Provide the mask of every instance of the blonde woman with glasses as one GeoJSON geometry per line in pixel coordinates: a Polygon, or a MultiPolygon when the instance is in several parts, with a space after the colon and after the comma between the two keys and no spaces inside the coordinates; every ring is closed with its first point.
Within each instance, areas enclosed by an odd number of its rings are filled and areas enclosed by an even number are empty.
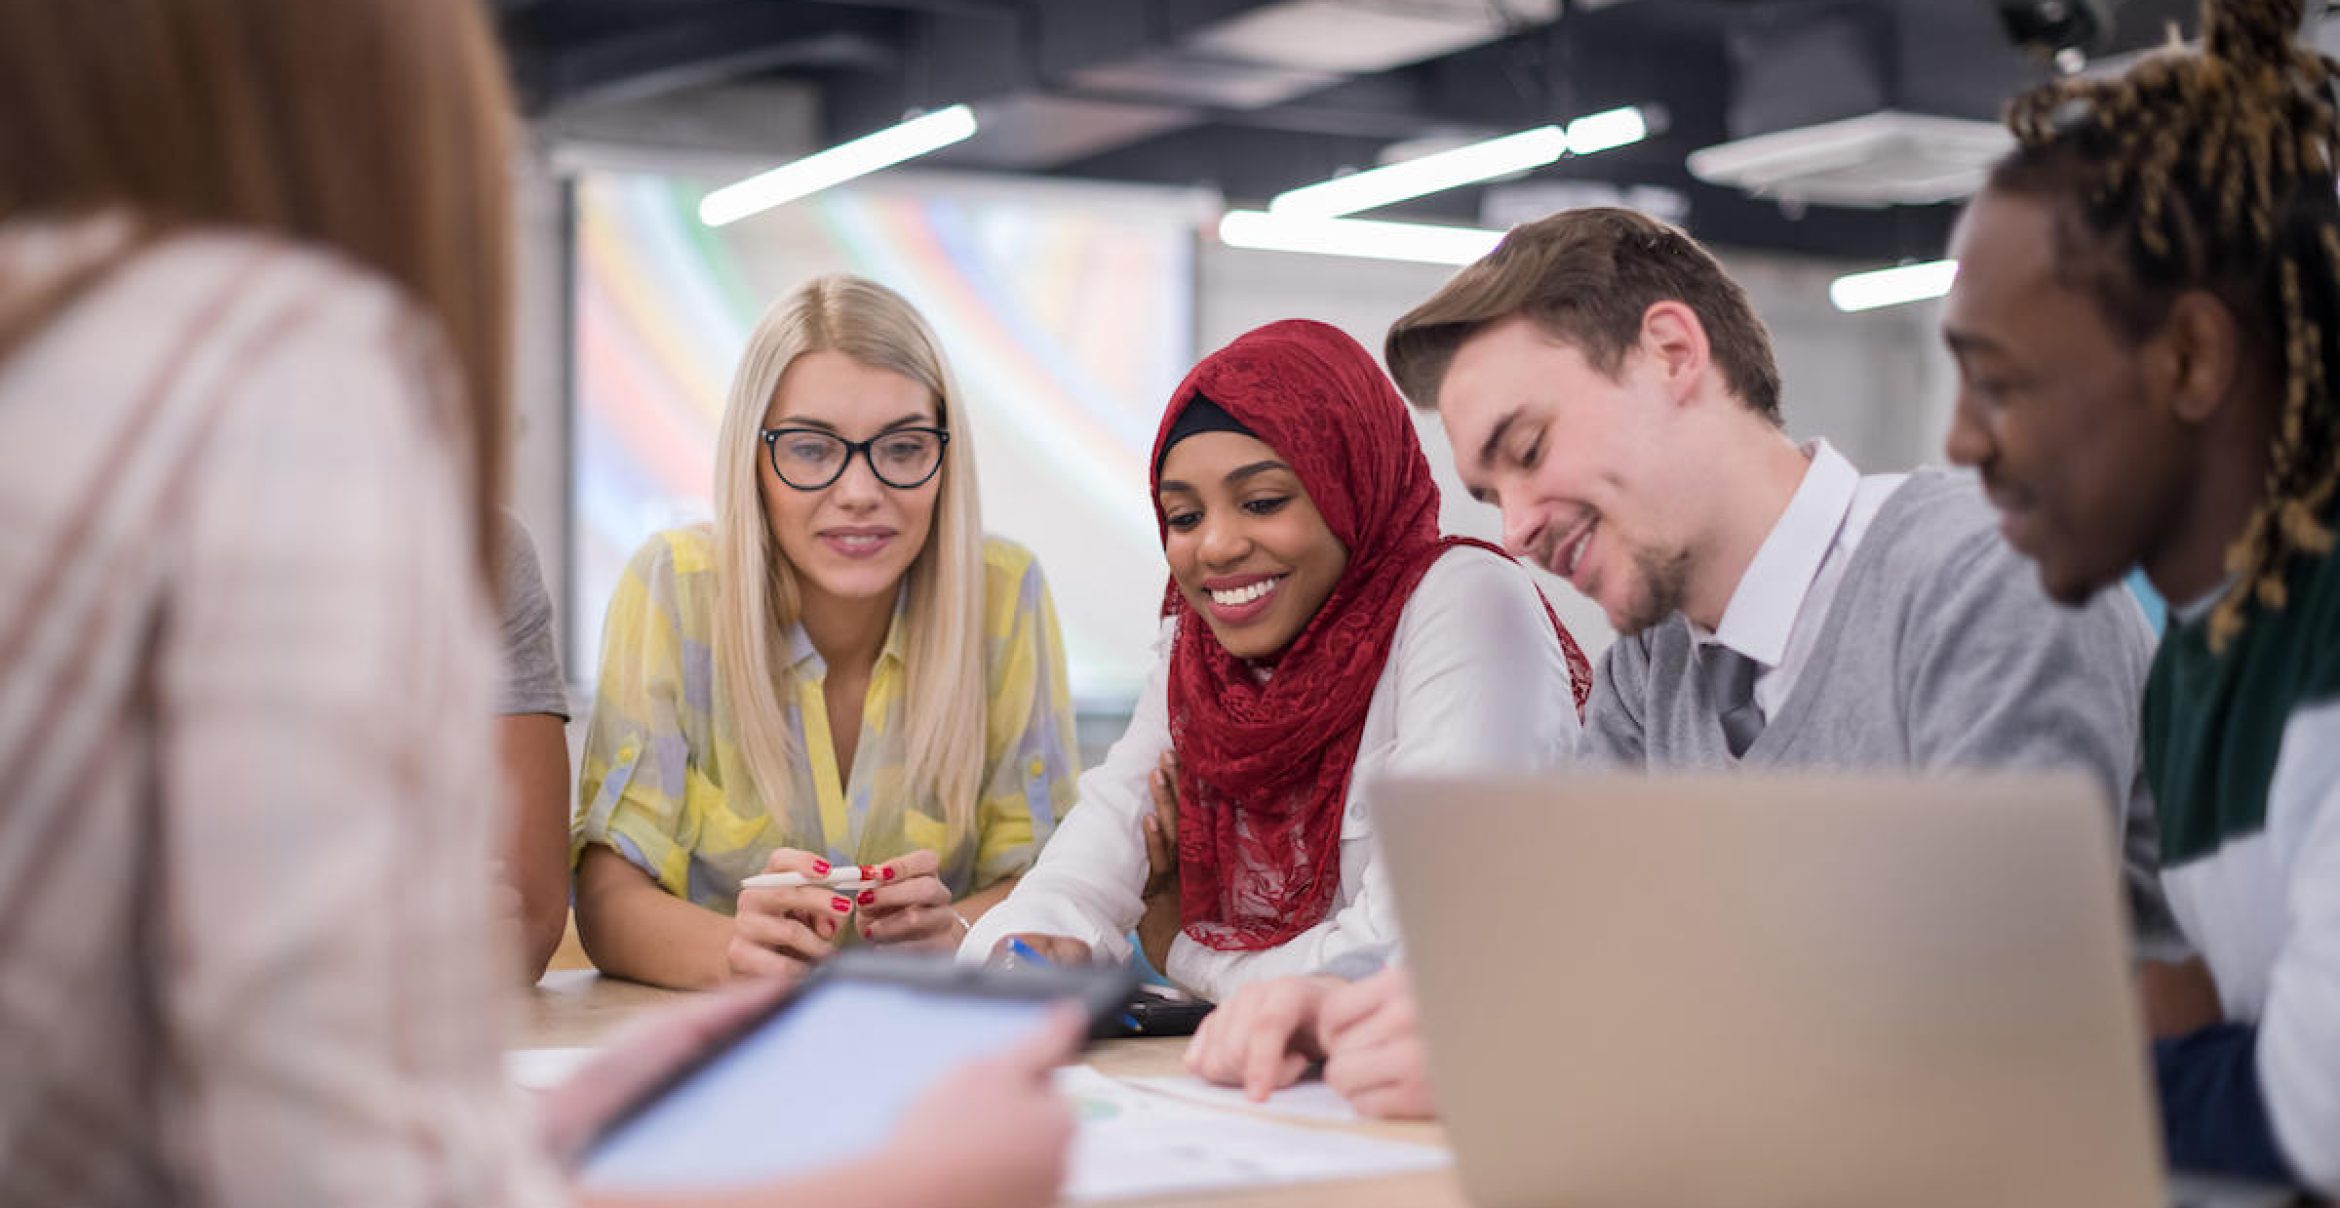
{"type": "Polygon", "coordinates": [[[1074,797],[1077,752],[1058,625],[1047,589],[1029,552],[981,533],[969,418],[930,329],[904,298],[870,281],[837,275],[808,282],[772,306],[752,335],[735,376],[717,443],[714,523],[658,533],[630,561],[606,613],[599,687],[586,745],[576,825],[579,934],[601,969],[656,984],[696,988],[742,975],[789,974],[851,942],[951,951],[973,920],[1005,895],[1074,797]],[[828,874],[839,868],[876,883],[867,889],[742,888],[747,877],[768,873],[828,874]]]}

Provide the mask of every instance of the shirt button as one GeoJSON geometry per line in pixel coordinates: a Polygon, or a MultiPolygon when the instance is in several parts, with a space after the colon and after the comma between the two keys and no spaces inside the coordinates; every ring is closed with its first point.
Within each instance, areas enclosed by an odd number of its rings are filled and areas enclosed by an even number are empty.
{"type": "Polygon", "coordinates": [[[1041,757],[1035,756],[1028,761],[1028,776],[1035,779],[1040,778],[1044,774],[1046,766],[1044,761],[1041,757]]]}

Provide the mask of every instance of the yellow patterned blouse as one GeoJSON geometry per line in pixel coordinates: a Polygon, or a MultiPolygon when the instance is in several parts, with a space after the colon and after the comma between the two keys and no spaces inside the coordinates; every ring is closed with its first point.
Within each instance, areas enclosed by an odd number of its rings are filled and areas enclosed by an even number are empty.
{"type": "Polygon", "coordinates": [[[660,532],[634,554],[606,613],[599,684],[585,745],[572,845],[605,844],[649,874],[672,894],[729,914],[741,879],[762,870],[771,851],[788,846],[821,854],[835,863],[878,863],[922,847],[939,853],[942,879],[958,897],[1023,871],[1076,793],[1078,751],[1057,617],[1039,567],[1027,550],[997,538],[986,541],[984,590],[988,683],[985,762],[971,832],[950,833],[939,801],[906,799],[906,615],[897,611],[866,692],[861,740],[849,776],[837,769],[822,688],[827,667],[799,625],[788,633],[796,690],[785,706],[799,758],[786,809],[775,815],[747,783],[730,712],[714,689],[711,644],[715,591],[712,532],[704,525],[660,532]]]}

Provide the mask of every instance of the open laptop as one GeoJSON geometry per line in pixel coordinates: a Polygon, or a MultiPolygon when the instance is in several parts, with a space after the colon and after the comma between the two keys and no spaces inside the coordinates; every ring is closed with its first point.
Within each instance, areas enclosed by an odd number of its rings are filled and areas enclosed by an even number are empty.
{"type": "Polygon", "coordinates": [[[1471,1201],[1480,1205],[1978,1208],[2035,1205],[2158,1208],[2165,1203],[2142,1033],[2130,981],[2109,810],[2095,786],[2079,778],[1632,778],[1387,780],[1374,798],[1443,1114],[1471,1201]]]}

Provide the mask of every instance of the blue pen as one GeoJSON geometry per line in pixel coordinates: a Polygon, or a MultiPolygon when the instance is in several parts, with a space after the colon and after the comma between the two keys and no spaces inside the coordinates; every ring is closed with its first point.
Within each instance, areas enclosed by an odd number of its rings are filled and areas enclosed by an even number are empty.
{"type": "Polygon", "coordinates": [[[1007,943],[1007,950],[1011,960],[1007,963],[1012,965],[1019,962],[1041,967],[1049,967],[1053,963],[1018,937],[1011,937],[1007,943]]]}

